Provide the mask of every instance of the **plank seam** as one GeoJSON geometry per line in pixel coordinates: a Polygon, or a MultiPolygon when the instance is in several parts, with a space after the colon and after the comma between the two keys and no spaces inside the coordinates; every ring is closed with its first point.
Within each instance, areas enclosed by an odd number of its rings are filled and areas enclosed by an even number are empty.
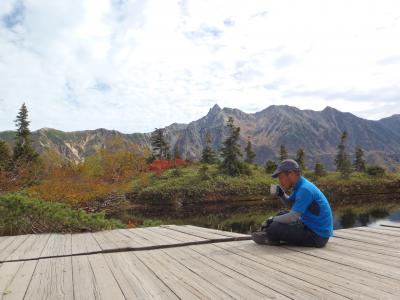
{"type": "Polygon", "coordinates": [[[380,224],[380,226],[384,227],[388,227],[400,229],[400,224],[399,226],[393,225],[384,224],[380,224]]]}
{"type": "Polygon", "coordinates": [[[251,236],[240,237],[217,239],[211,239],[202,241],[188,242],[177,244],[172,244],[158,245],[139,247],[129,247],[114,249],[109,249],[97,251],[88,252],[84,253],[78,253],[63,255],[49,256],[45,256],[34,258],[19,259],[17,260],[0,261],[0,263],[13,262],[26,261],[44,259],[52,258],[69,257],[87,255],[101,254],[108,253],[131,252],[162,249],[180,247],[196,245],[217,243],[226,242],[230,242],[246,240],[251,240],[251,236]]]}

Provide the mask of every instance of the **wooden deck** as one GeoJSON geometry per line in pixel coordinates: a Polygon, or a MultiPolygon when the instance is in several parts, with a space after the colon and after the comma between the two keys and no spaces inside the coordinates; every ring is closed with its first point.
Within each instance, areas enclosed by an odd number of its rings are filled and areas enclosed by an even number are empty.
{"type": "Polygon", "coordinates": [[[151,299],[218,299],[222,298],[259,299],[273,298],[310,299],[400,299],[400,228],[393,224],[389,226],[366,227],[338,230],[325,248],[319,249],[300,247],[255,245],[246,235],[191,226],[165,226],[135,229],[122,229],[92,233],[72,234],[43,234],[0,237],[0,299],[151,299]]]}

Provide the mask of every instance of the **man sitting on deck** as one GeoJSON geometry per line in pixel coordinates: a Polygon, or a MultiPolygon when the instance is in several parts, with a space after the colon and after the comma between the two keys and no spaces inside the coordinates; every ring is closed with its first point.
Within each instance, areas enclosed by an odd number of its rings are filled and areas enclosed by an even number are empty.
{"type": "Polygon", "coordinates": [[[333,236],[333,221],[332,212],[328,201],[322,192],[316,186],[301,175],[301,171],[297,161],[288,159],[281,162],[275,171],[272,175],[273,178],[279,178],[280,186],[277,186],[275,195],[279,197],[285,205],[291,206],[291,210],[270,218],[262,224],[261,230],[252,234],[252,238],[256,243],[261,244],[279,245],[282,241],[292,245],[316,247],[324,247],[328,241],[329,237],[333,236]],[[293,192],[290,196],[286,195],[284,191],[293,188],[293,192]]]}

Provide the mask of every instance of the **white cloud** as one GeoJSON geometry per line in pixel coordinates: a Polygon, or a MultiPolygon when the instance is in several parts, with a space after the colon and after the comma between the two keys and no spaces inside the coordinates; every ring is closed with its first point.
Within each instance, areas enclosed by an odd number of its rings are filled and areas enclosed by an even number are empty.
{"type": "Polygon", "coordinates": [[[309,109],[322,109],[327,105],[368,118],[376,119],[400,112],[400,90],[398,76],[400,22],[399,3],[395,1],[288,1],[251,1],[229,0],[218,1],[204,0],[159,1],[153,0],[72,0],[66,1],[26,0],[2,1],[0,6],[0,130],[13,129],[13,121],[21,104],[25,101],[29,109],[32,129],[55,127],[62,130],[81,130],[102,127],[129,132],[145,132],[177,122],[186,123],[203,116],[214,103],[251,112],[262,109],[272,104],[287,104],[309,109]]]}

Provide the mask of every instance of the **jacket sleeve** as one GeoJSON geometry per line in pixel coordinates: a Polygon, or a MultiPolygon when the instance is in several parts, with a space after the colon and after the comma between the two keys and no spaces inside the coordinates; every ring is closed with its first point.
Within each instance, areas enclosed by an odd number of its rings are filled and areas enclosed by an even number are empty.
{"type": "Polygon", "coordinates": [[[274,221],[281,223],[285,223],[286,224],[295,222],[299,219],[301,215],[299,212],[291,210],[290,212],[279,216],[274,217],[273,220],[274,221]]]}

